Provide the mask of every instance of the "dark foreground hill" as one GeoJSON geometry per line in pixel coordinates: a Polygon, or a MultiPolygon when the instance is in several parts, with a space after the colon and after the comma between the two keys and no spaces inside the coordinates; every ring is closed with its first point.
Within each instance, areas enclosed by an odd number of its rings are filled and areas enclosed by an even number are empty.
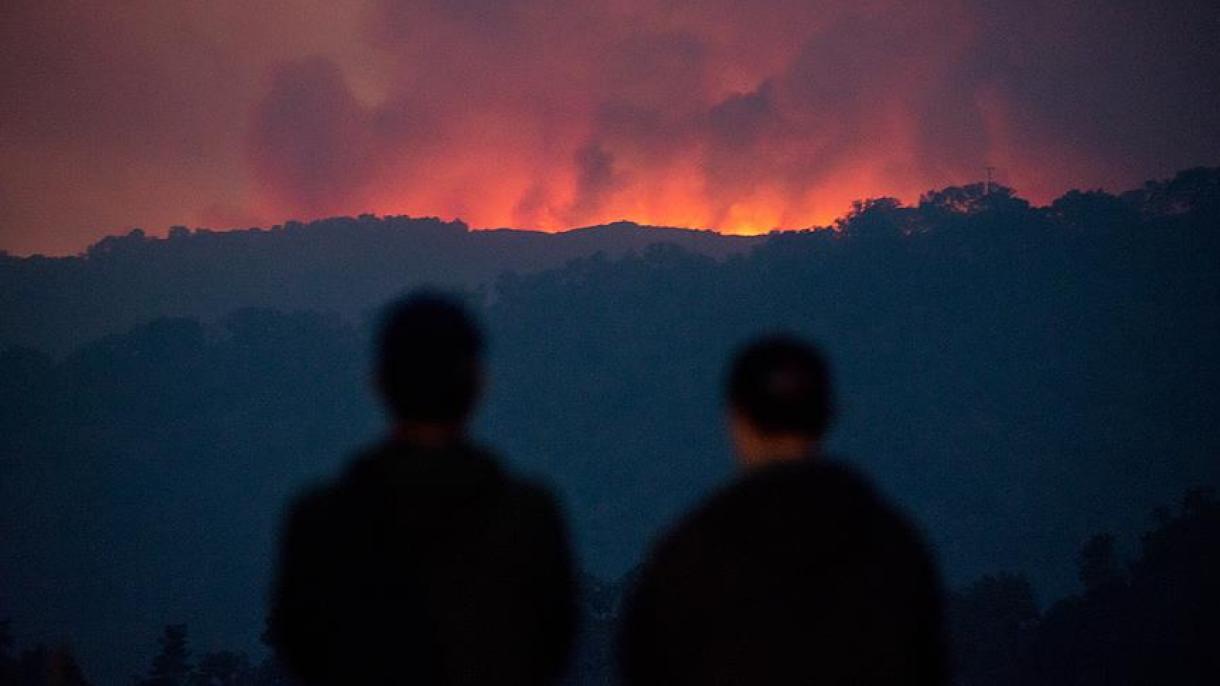
{"type": "MultiPolygon", "coordinates": [[[[730,461],[721,429],[720,383],[723,365],[737,343],[763,330],[790,329],[820,341],[834,363],[842,411],[829,448],[868,472],[925,526],[955,588],[986,573],[1024,572],[1039,604],[1078,590],[1073,568],[1081,542],[1105,530],[1128,558],[1154,507],[1220,479],[1220,170],[1194,170],[1123,196],[1076,192],[1036,209],[1004,189],[973,186],[932,192],[913,208],[883,199],[861,203],[836,229],[772,236],[733,256],[665,244],[580,259],[533,271],[508,243],[567,239],[508,233],[477,236],[437,222],[436,246],[504,239],[494,259],[519,265],[520,273],[495,279],[471,296],[492,337],[492,383],[478,431],[514,463],[555,483],[566,503],[585,568],[610,579],[631,570],[649,537],[730,473],[730,461]]],[[[368,329],[333,305],[400,291],[404,283],[368,248],[348,253],[342,230],[294,228],[277,233],[117,239],[74,263],[7,259],[6,309],[20,302],[28,322],[3,321],[4,330],[66,337],[45,349],[9,346],[0,352],[0,609],[31,642],[72,637],[86,672],[112,684],[146,664],[160,625],[187,621],[196,650],[256,649],[276,521],[285,497],[312,478],[335,471],[353,448],[376,434],[381,418],[366,390],[368,329]],[[249,291],[228,282],[256,284],[279,308],[239,308],[125,324],[172,305],[224,308],[249,291]],[[110,277],[123,284],[70,317],[32,307],[103,287],[110,277]],[[277,254],[306,277],[258,280],[277,254]],[[123,329],[80,345],[72,326],[123,329]],[[172,283],[144,300],[136,284],[172,283]],[[209,252],[227,241],[246,248],[209,252]]],[[[395,235],[383,220],[346,220],[358,235],[395,235]]],[[[414,273],[445,276],[463,268],[431,257],[414,273]]],[[[719,247],[721,239],[703,234],[678,234],[719,247]]]]}

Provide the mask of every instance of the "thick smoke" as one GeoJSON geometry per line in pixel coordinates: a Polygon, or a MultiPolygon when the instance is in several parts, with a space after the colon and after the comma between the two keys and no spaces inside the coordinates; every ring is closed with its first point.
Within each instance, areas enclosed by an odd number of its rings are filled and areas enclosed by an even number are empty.
{"type": "Polygon", "coordinates": [[[265,222],[362,211],[460,216],[473,225],[556,229],[622,218],[750,232],[826,223],[859,197],[893,195],[912,200],[929,188],[977,180],[992,165],[1002,181],[1041,202],[1071,187],[1123,188],[1186,166],[1220,160],[1220,132],[1211,120],[1220,102],[1220,11],[1214,3],[969,1],[895,2],[584,0],[490,0],[255,3],[221,0],[211,3],[128,2],[106,12],[78,10],[72,3],[6,2],[0,33],[6,47],[0,69],[7,104],[0,112],[0,249],[70,253],[106,233],[138,224],[159,233],[169,224],[265,222]]]}

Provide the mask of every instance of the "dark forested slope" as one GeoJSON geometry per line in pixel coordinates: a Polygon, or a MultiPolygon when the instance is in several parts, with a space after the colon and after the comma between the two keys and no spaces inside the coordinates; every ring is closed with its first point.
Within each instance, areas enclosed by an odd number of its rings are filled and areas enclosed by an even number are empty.
{"type": "Polygon", "coordinates": [[[121,332],[158,316],[185,316],[214,319],[238,308],[256,306],[288,310],[308,309],[358,318],[408,287],[425,283],[472,289],[489,283],[505,270],[525,273],[564,265],[567,260],[600,252],[615,256],[662,241],[717,258],[744,251],[762,239],[675,228],[645,227],[626,222],[550,234],[506,229],[472,231],[461,221],[445,222],[436,219],[364,215],[321,220],[306,224],[292,222],[266,229],[219,232],[175,226],[164,239],[146,236],[142,230],[101,240],[80,256],[60,258],[0,256],[0,344],[19,344],[63,353],[98,336],[121,332]]]}

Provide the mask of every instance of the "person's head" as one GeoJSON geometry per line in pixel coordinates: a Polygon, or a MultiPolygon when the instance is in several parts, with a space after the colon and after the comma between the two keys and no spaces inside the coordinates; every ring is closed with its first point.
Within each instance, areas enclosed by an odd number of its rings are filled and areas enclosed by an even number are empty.
{"type": "Polygon", "coordinates": [[[483,338],[477,326],[458,302],[432,292],[418,292],[388,306],[380,327],[375,374],[379,390],[396,424],[402,429],[438,433],[456,433],[463,429],[477,401],[482,385],[483,338]]]}
{"type": "Polygon", "coordinates": [[[790,335],[775,335],[756,340],[740,351],[731,365],[727,386],[728,417],[730,433],[738,459],[746,467],[772,461],[804,457],[817,449],[833,417],[833,401],[830,377],[826,362],[815,347],[790,335]]]}

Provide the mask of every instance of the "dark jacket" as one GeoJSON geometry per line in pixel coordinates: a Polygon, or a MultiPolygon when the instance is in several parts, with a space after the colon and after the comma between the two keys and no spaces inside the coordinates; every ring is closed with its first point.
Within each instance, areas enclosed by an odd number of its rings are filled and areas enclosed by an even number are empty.
{"type": "Polygon", "coordinates": [[[544,490],[509,477],[488,454],[467,446],[437,452],[389,441],[353,461],[338,481],[305,494],[291,506],[281,536],[281,550],[267,637],[288,670],[304,684],[547,684],[559,679],[569,653],[574,623],[574,583],[566,532],[556,503],[544,490]]]}
{"type": "Polygon", "coordinates": [[[843,466],[811,459],[761,468],[742,477],[698,508],[655,546],[627,600],[617,653],[625,684],[942,684],[946,678],[938,574],[917,532],[861,478],[843,466]]]}

